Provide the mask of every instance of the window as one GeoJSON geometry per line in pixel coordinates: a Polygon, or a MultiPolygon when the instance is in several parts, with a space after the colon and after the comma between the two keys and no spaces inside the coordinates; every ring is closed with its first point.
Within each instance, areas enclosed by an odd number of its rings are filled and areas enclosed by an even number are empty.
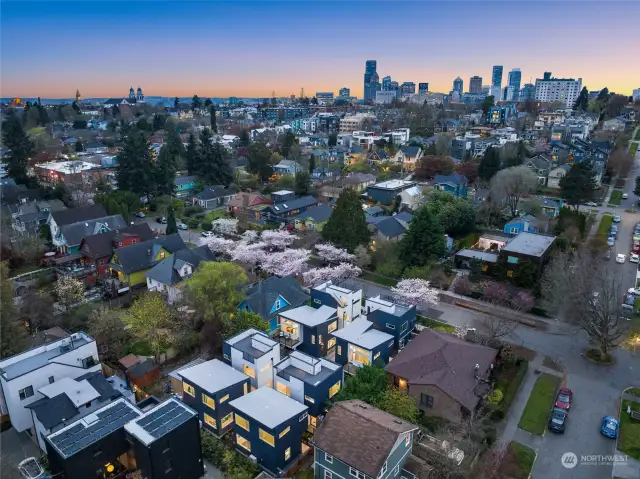
{"type": "Polygon", "coordinates": [[[195,391],[194,387],[188,384],[183,382],[183,391],[188,394],[195,398],[195,391]]]}
{"type": "Polygon", "coordinates": [[[396,476],[399,474],[400,468],[399,470],[399,465],[396,465],[396,466],[393,471],[393,475],[396,476]]]}
{"type": "Polygon", "coordinates": [[[281,393],[287,396],[290,396],[290,390],[289,386],[286,385],[279,382],[277,382],[276,385],[276,390],[281,393]]]}
{"type": "Polygon", "coordinates": [[[281,309],[281,302],[279,299],[275,301],[275,309],[277,310],[281,309]]]}
{"type": "Polygon", "coordinates": [[[214,428],[217,428],[217,424],[215,419],[213,417],[206,413],[204,413],[204,419],[205,423],[214,428]]]}
{"type": "Polygon", "coordinates": [[[291,455],[291,448],[289,447],[285,450],[284,457],[286,461],[290,459],[291,455]]]}
{"type": "Polygon", "coordinates": [[[254,369],[250,367],[245,364],[244,366],[243,364],[243,372],[248,376],[252,378],[254,378],[256,377],[254,369]]]}
{"type": "Polygon", "coordinates": [[[405,439],[405,446],[409,446],[411,442],[411,433],[407,433],[405,439]]]}
{"type": "Polygon", "coordinates": [[[229,399],[229,394],[226,394],[226,395],[219,399],[219,403],[221,404],[225,402],[229,399]]]}
{"type": "Polygon", "coordinates": [[[244,418],[236,414],[235,417],[235,423],[239,426],[247,431],[249,431],[250,430],[250,426],[248,421],[244,418]]]}
{"type": "Polygon", "coordinates": [[[238,434],[236,434],[236,441],[239,446],[243,448],[249,452],[251,452],[251,445],[249,441],[243,437],[238,434]]]}
{"type": "Polygon", "coordinates": [[[121,247],[122,247],[123,243],[120,241],[119,243],[118,241],[118,246],[121,247]]]}
{"type": "Polygon", "coordinates": [[[171,459],[166,459],[165,462],[165,473],[167,473],[171,471],[172,469],[172,464],[171,459]]]}
{"type": "Polygon", "coordinates": [[[248,392],[248,383],[245,382],[243,385],[243,393],[245,396],[248,392]]]}
{"type": "Polygon", "coordinates": [[[380,477],[384,475],[386,473],[387,469],[387,462],[385,461],[379,474],[380,477]]]}
{"type": "Polygon", "coordinates": [[[85,406],[86,408],[90,408],[92,403],[90,402],[92,401],[90,401],[86,403],[85,406]]]}
{"type": "Polygon", "coordinates": [[[339,380],[337,383],[330,387],[329,392],[329,398],[333,397],[336,394],[340,391],[341,387],[341,383],[339,380]]]}
{"type": "Polygon", "coordinates": [[[308,413],[305,412],[301,417],[300,415],[299,422],[301,422],[308,418],[308,413]]]}
{"type": "Polygon", "coordinates": [[[408,322],[404,322],[401,329],[401,332],[405,332],[408,328],[408,322]]]}
{"type": "Polygon", "coordinates": [[[366,479],[366,475],[363,473],[357,470],[352,467],[349,468],[349,473],[350,475],[359,479],[366,479]]]}
{"type": "Polygon", "coordinates": [[[391,323],[386,323],[386,328],[393,330],[395,330],[395,325],[389,324],[391,323]]]}
{"type": "Polygon", "coordinates": [[[339,344],[337,347],[337,354],[340,355],[342,354],[341,347],[339,344]]]}
{"type": "Polygon", "coordinates": [[[132,244],[136,244],[137,240],[135,239],[133,239],[132,242],[132,244]]]}
{"type": "Polygon", "coordinates": [[[272,446],[276,445],[275,444],[274,436],[271,434],[261,429],[259,429],[259,438],[263,441],[272,446]]]}
{"type": "Polygon", "coordinates": [[[225,428],[233,422],[233,413],[230,413],[223,417],[223,418],[221,422],[221,428],[223,429],[225,428]]]}
{"type": "Polygon", "coordinates": [[[320,345],[324,345],[322,337],[322,335],[318,335],[318,344],[320,345]]]}
{"type": "Polygon", "coordinates": [[[432,396],[421,393],[420,400],[420,404],[429,408],[433,408],[433,398],[432,396]]]}
{"type": "Polygon", "coordinates": [[[27,387],[19,391],[19,396],[20,400],[24,400],[34,395],[33,389],[32,385],[27,387]]]}
{"type": "Polygon", "coordinates": [[[263,372],[271,368],[272,367],[272,363],[270,362],[264,365],[260,370],[260,372],[263,372]]]}
{"type": "Polygon", "coordinates": [[[92,356],[85,357],[87,358],[82,359],[82,367],[86,369],[87,368],[94,366],[96,363],[96,362],[92,356]]]}
{"type": "Polygon", "coordinates": [[[373,359],[374,361],[380,356],[380,352],[378,352],[374,355],[373,359]]]}
{"type": "Polygon", "coordinates": [[[312,398],[306,395],[304,396],[304,400],[312,404],[316,403],[314,402],[316,401],[312,398]]]}
{"type": "Polygon", "coordinates": [[[165,258],[165,253],[164,251],[160,251],[160,258],[163,259],[165,258]]]}
{"type": "Polygon", "coordinates": [[[203,393],[202,395],[202,399],[203,403],[212,409],[215,409],[215,403],[214,399],[203,393]]]}
{"type": "Polygon", "coordinates": [[[54,380],[55,382],[54,376],[50,376],[48,379],[49,383],[50,384],[54,383],[54,380]]]}
{"type": "Polygon", "coordinates": [[[314,303],[319,304],[321,304],[321,301],[318,299],[314,299],[314,301],[313,299],[314,303]]]}
{"type": "Polygon", "coordinates": [[[229,355],[225,354],[223,354],[224,359],[229,360],[231,359],[229,355]]]}
{"type": "Polygon", "coordinates": [[[286,428],[279,434],[279,438],[281,438],[287,434],[290,430],[290,426],[286,426],[288,427],[286,428]]]}
{"type": "Polygon", "coordinates": [[[311,335],[311,343],[314,344],[315,344],[315,335],[311,335]]]}
{"type": "Polygon", "coordinates": [[[333,456],[329,455],[330,454],[325,453],[325,461],[328,463],[333,464],[333,456]]]}

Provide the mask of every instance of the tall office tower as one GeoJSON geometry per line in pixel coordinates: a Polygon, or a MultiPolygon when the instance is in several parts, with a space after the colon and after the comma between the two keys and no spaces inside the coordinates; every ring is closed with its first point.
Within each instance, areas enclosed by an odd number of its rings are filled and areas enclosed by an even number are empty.
{"type": "Polygon", "coordinates": [[[392,81],[389,83],[388,90],[393,91],[396,93],[396,98],[399,98],[400,90],[400,89],[399,85],[397,81],[392,81]]]}
{"type": "Polygon", "coordinates": [[[389,76],[387,76],[382,79],[382,90],[384,91],[389,90],[389,86],[391,82],[391,77],[389,76]]]}
{"type": "Polygon", "coordinates": [[[521,73],[520,68],[515,68],[509,73],[508,78],[508,86],[513,87],[513,97],[509,100],[518,100],[519,93],[521,88],[521,73]]]}
{"type": "Polygon", "coordinates": [[[401,85],[400,89],[402,98],[403,97],[408,97],[415,94],[415,83],[413,82],[405,82],[401,85]]]}
{"type": "Polygon", "coordinates": [[[372,87],[373,81],[378,82],[377,67],[377,60],[367,60],[365,65],[364,82],[364,101],[371,101],[375,100],[375,88],[372,87]],[[375,79],[373,78],[375,74],[375,79]]]}
{"type": "Polygon", "coordinates": [[[419,83],[418,86],[418,94],[421,95],[425,95],[428,93],[429,89],[429,83],[419,83]]]}
{"type": "Polygon", "coordinates": [[[492,86],[496,87],[500,89],[502,85],[503,67],[504,66],[498,65],[494,66],[493,65],[492,74],[492,86]]]}
{"type": "Polygon", "coordinates": [[[339,96],[344,98],[349,97],[350,97],[350,88],[346,87],[344,87],[339,90],[339,96]]]}
{"type": "Polygon", "coordinates": [[[481,94],[482,92],[482,77],[478,76],[473,76],[470,78],[469,87],[469,93],[474,94],[481,94]]]}
{"type": "Polygon", "coordinates": [[[458,92],[460,96],[463,92],[463,80],[459,77],[457,77],[453,82],[453,92],[458,92]]]}
{"type": "Polygon", "coordinates": [[[534,85],[530,83],[526,83],[523,87],[520,92],[520,101],[529,100],[533,100],[535,97],[535,87],[534,85]]]}

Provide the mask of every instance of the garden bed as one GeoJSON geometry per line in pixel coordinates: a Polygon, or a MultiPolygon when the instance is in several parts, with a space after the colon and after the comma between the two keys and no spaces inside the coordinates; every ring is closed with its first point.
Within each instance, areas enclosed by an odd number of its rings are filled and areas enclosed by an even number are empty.
{"type": "Polygon", "coordinates": [[[521,417],[518,427],[533,434],[539,435],[543,435],[546,427],[550,411],[556,395],[560,382],[558,377],[548,374],[542,374],[537,380],[534,386],[521,417]]]}
{"type": "Polygon", "coordinates": [[[640,411],[640,403],[627,400],[623,400],[620,415],[620,426],[618,444],[618,450],[640,461],[640,421],[632,419],[628,413],[626,412],[628,407],[636,411],[640,411]]]}
{"type": "Polygon", "coordinates": [[[502,474],[513,479],[529,479],[531,472],[536,456],[536,454],[534,450],[515,441],[510,441],[507,447],[506,455],[502,464],[499,469],[502,474]]]}
{"type": "Polygon", "coordinates": [[[503,392],[503,398],[501,402],[492,413],[493,420],[501,420],[507,415],[512,404],[526,374],[528,369],[528,360],[520,358],[512,365],[503,365],[499,371],[495,387],[503,392]]]}
{"type": "Polygon", "coordinates": [[[454,326],[447,323],[430,318],[418,315],[417,318],[417,322],[422,325],[431,329],[444,332],[451,334],[454,334],[456,330],[454,326]]]}
{"type": "Polygon", "coordinates": [[[615,358],[609,354],[603,356],[600,351],[594,348],[589,348],[585,353],[585,358],[590,361],[597,364],[604,365],[613,365],[615,362],[615,358]]]}

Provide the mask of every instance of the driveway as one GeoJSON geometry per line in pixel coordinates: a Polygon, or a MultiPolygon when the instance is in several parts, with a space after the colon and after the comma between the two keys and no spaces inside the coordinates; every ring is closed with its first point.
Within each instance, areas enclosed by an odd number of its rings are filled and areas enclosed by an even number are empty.
{"type": "Polygon", "coordinates": [[[11,428],[0,434],[0,477],[3,479],[21,479],[22,477],[17,468],[18,464],[23,460],[29,457],[34,457],[39,458],[41,454],[37,445],[25,434],[19,434],[15,429],[11,428]]]}

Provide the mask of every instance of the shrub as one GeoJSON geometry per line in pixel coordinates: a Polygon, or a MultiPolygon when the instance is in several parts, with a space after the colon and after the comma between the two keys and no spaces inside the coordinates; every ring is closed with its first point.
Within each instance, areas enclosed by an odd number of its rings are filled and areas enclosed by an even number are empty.
{"type": "Polygon", "coordinates": [[[505,412],[509,410],[510,406],[513,401],[526,374],[528,367],[528,361],[524,359],[519,359],[516,364],[518,369],[515,375],[512,380],[507,386],[504,390],[503,399],[501,407],[505,412]]]}
{"type": "Polygon", "coordinates": [[[508,365],[513,365],[516,361],[516,357],[515,352],[513,346],[509,344],[505,344],[502,348],[500,352],[500,358],[503,364],[508,365]]]}
{"type": "Polygon", "coordinates": [[[470,295],[472,290],[471,283],[467,276],[460,276],[455,282],[455,293],[466,296],[470,295]]]}
{"type": "Polygon", "coordinates": [[[484,283],[482,291],[485,300],[494,303],[500,304],[504,304],[508,302],[510,295],[508,288],[504,285],[500,283],[491,281],[484,283]]]}
{"type": "Polygon", "coordinates": [[[200,227],[205,231],[210,231],[212,230],[212,226],[210,222],[204,221],[200,224],[200,227]]]}
{"type": "Polygon", "coordinates": [[[423,267],[417,266],[413,266],[406,269],[403,274],[403,278],[417,278],[426,280],[430,280],[430,273],[428,265],[423,267]]]}
{"type": "Polygon", "coordinates": [[[532,309],[535,304],[535,300],[534,296],[530,293],[526,291],[521,291],[511,300],[512,306],[519,311],[528,312],[532,309]]]}
{"type": "Polygon", "coordinates": [[[402,272],[403,266],[401,262],[397,259],[391,259],[381,263],[376,266],[375,272],[381,275],[396,278],[400,276],[402,272]]]}
{"type": "Polygon", "coordinates": [[[225,451],[227,450],[223,442],[216,438],[211,434],[205,431],[201,431],[202,456],[218,468],[222,467],[224,458],[225,451]]]}
{"type": "Polygon", "coordinates": [[[197,219],[189,219],[186,223],[190,229],[195,229],[199,227],[200,223],[197,219]]]}
{"type": "Polygon", "coordinates": [[[504,395],[500,389],[495,389],[489,393],[487,400],[488,400],[489,404],[492,404],[497,405],[501,403],[504,395]]]}

